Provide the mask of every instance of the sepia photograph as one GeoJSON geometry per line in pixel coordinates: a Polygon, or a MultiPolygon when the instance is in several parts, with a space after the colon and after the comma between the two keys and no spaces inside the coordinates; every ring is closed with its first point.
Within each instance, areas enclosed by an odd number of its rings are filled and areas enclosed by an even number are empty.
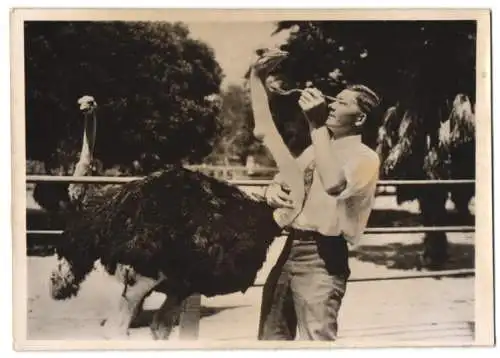
{"type": "Polygon", "coordinates": [[[17,350],[193,347],[206,348],[253,348],[451,346],[490,346],[494,344],[490,57],[490,14],[488,10],[337,10],[333,11],[181,10],[58,10],[14,9],[11,13],[14,312],[15,346],[17,350]]]}

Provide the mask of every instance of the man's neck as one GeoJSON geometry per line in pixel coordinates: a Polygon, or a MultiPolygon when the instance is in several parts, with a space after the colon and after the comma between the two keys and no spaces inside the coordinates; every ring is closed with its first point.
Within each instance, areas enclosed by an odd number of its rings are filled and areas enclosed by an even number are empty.
{"type": "Polygon", "coordinates": [[[329,131],[330,135],[331,138],[335,140],[341,139],[347,137],[360,135],[361,134],[356,131],[350,130],[351,129],[334,130],[330,128],[327,127],[329,131]]]}

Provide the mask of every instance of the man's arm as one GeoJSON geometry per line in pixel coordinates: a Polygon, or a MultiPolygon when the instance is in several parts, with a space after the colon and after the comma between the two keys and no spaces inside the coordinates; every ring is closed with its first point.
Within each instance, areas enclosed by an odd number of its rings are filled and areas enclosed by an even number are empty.
{"type": "Polygon", "coordinates": [[[326,192],[330,195],[336,196],[340,199],[345,199],[349,197],[358,195],[363,192],[366,187],[378,179],[379,174],[380,160],[377,154],[368,152],[350,160],[339,171],[336,163],[343,161],[339,156],[339,152],[333,147],[326,127],[321,127],[312,131],[311,135],[315,154],[316,166],[320,179],[326,192]]]}
{"type": "Polygon", "coordinates": [[[372,185],[378,180],[379,176],[380,160],[376,154],[371,155],[367,152],[366,155],[359,156],[357,159],[346,163],[342,171],[345,178],[345,187],[339,194],[337,198],[341,200],[344,200],[350,197],[359,195],[365,192],[367,187],[372,185]]]}
{"type": "Polygon", "coordinates": [[[307,89],[302,94],[299,100],[299,104],[308,122],[311,137],[316,169],[321,183],[325,191],[331,195],[337,195],[346,187],[346,179],[338,167],[341,158],[337,158],[338,154],[332,147],[331,141],[332,139],[328,129],[325,125],[328,115],[328,109],[324,97],[318,89],[307,89]]]}
{"type": "Polygon", "coordinates": [[[313,145],[317,172],[324,189],[329,195],[338,195],[344,190],[347,184],[347,179],[343,171],[338,170],[338,165],[335,164],[340,162],[340,158],[338,158],[338,151],[332,150],[331,137],[325,125],[320,127],[311,129],[311,137],[313,145]]]}

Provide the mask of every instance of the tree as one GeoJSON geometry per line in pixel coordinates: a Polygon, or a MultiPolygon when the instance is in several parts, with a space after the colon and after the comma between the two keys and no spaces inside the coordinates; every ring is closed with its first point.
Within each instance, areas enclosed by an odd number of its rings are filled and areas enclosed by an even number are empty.
{"type": "Polygon", "coordinates": [[[220,113],[221,130],[215,142],[214,148],[209,161],[218,165],[227,161],[235,161],[240,165],[245,165],[248,157],[253,156],[259,164],[265,165],[269,165],[274,163],[266,147],[253,136],[253,130],[254,124],[248,88],[237,85],[231,85],[221,93],[221,115],[220,113]]]}
{"type": "Polygon", "coordinates": [[[62,166],[60,174],[68,174],[80,148],[82,123],[76,102],[79,97],[86,94],[94,96],[99,104],[96,156],[106,169],[119,164],[129,169],[136,159],[146,173],[165,163],[187,161],[196,162],[208,155],[219,127],[218,117],[219,109],[215,102],[206,99],[219,92],[223,72],[215,59],[212,49],[202,42],[190,38],[188,28],[181,23],[147,22],[32,22],[25,23],[26,122],[27,159],[42,160],[50,170],[62,166]]]}
{"type": "MultiPolygon", "coordinates": [[[[382,159],[382,178],[413,179],[445,179],[453,177],[457,179],[474,178],[474,128],[466,125],[460,135],[454,139],[455,143],[462,143],[451,150],[439,141],[440,128],[452,111],[452,104],[457,95],[465,95],[474,105],[475,99],[475,47],[476,25],[474,21],[325,21],[311,22],[289,21],[277,23],[276,32],[286,29],[295,28],[286,44],[281,47],[291,53],[290,59],[277,68],[275,76],[283,88],[305,87],[308,82],[330,95],[334,95],[350,83],[362,83],[368,85],[382,96],[381,112],[368,122],[373,124],[364,132],[364,141],[378,151],[382,159]]],[[[463,213],[473,192],[470,187],[455,189],[427,186],[400,186],[397,192],[398,202],[419,199],[424,225],[429,226],[439,225],[443,220],[448,192],[452,191],[459,210],[463,213]]],[[[425,237],[425,255],[434,267],[446,261],[447,242],[445,233],[428,233],[425,237]]],[[[294,118],[290,115],[292,99],[276,99],[275,109],[278,120],[294,118]]],[[[287,139],[288,143],[300,143],[299,151],[308,144],[308,140],[299,140],[292,135],[303,137],[302,131],[296,130],[287,139]]],[[[295,119],[295,126],[302,125],[295,119]]]]}

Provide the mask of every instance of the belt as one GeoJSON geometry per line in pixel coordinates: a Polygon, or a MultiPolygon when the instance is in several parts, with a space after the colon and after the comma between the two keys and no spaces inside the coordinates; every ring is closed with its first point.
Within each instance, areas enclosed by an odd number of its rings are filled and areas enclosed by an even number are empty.
{"type": "Polygon", "coordinates": [[[345,240],[344,236],[343,235],[333,236],[327,236],[315,231],[309,230],[303,230],[292,228],[286,229],[289,233],[288,237],[291,239],[299,240],[324,239],[328,240],[331,239],[337,240],[340,239],[345,240]]]}

